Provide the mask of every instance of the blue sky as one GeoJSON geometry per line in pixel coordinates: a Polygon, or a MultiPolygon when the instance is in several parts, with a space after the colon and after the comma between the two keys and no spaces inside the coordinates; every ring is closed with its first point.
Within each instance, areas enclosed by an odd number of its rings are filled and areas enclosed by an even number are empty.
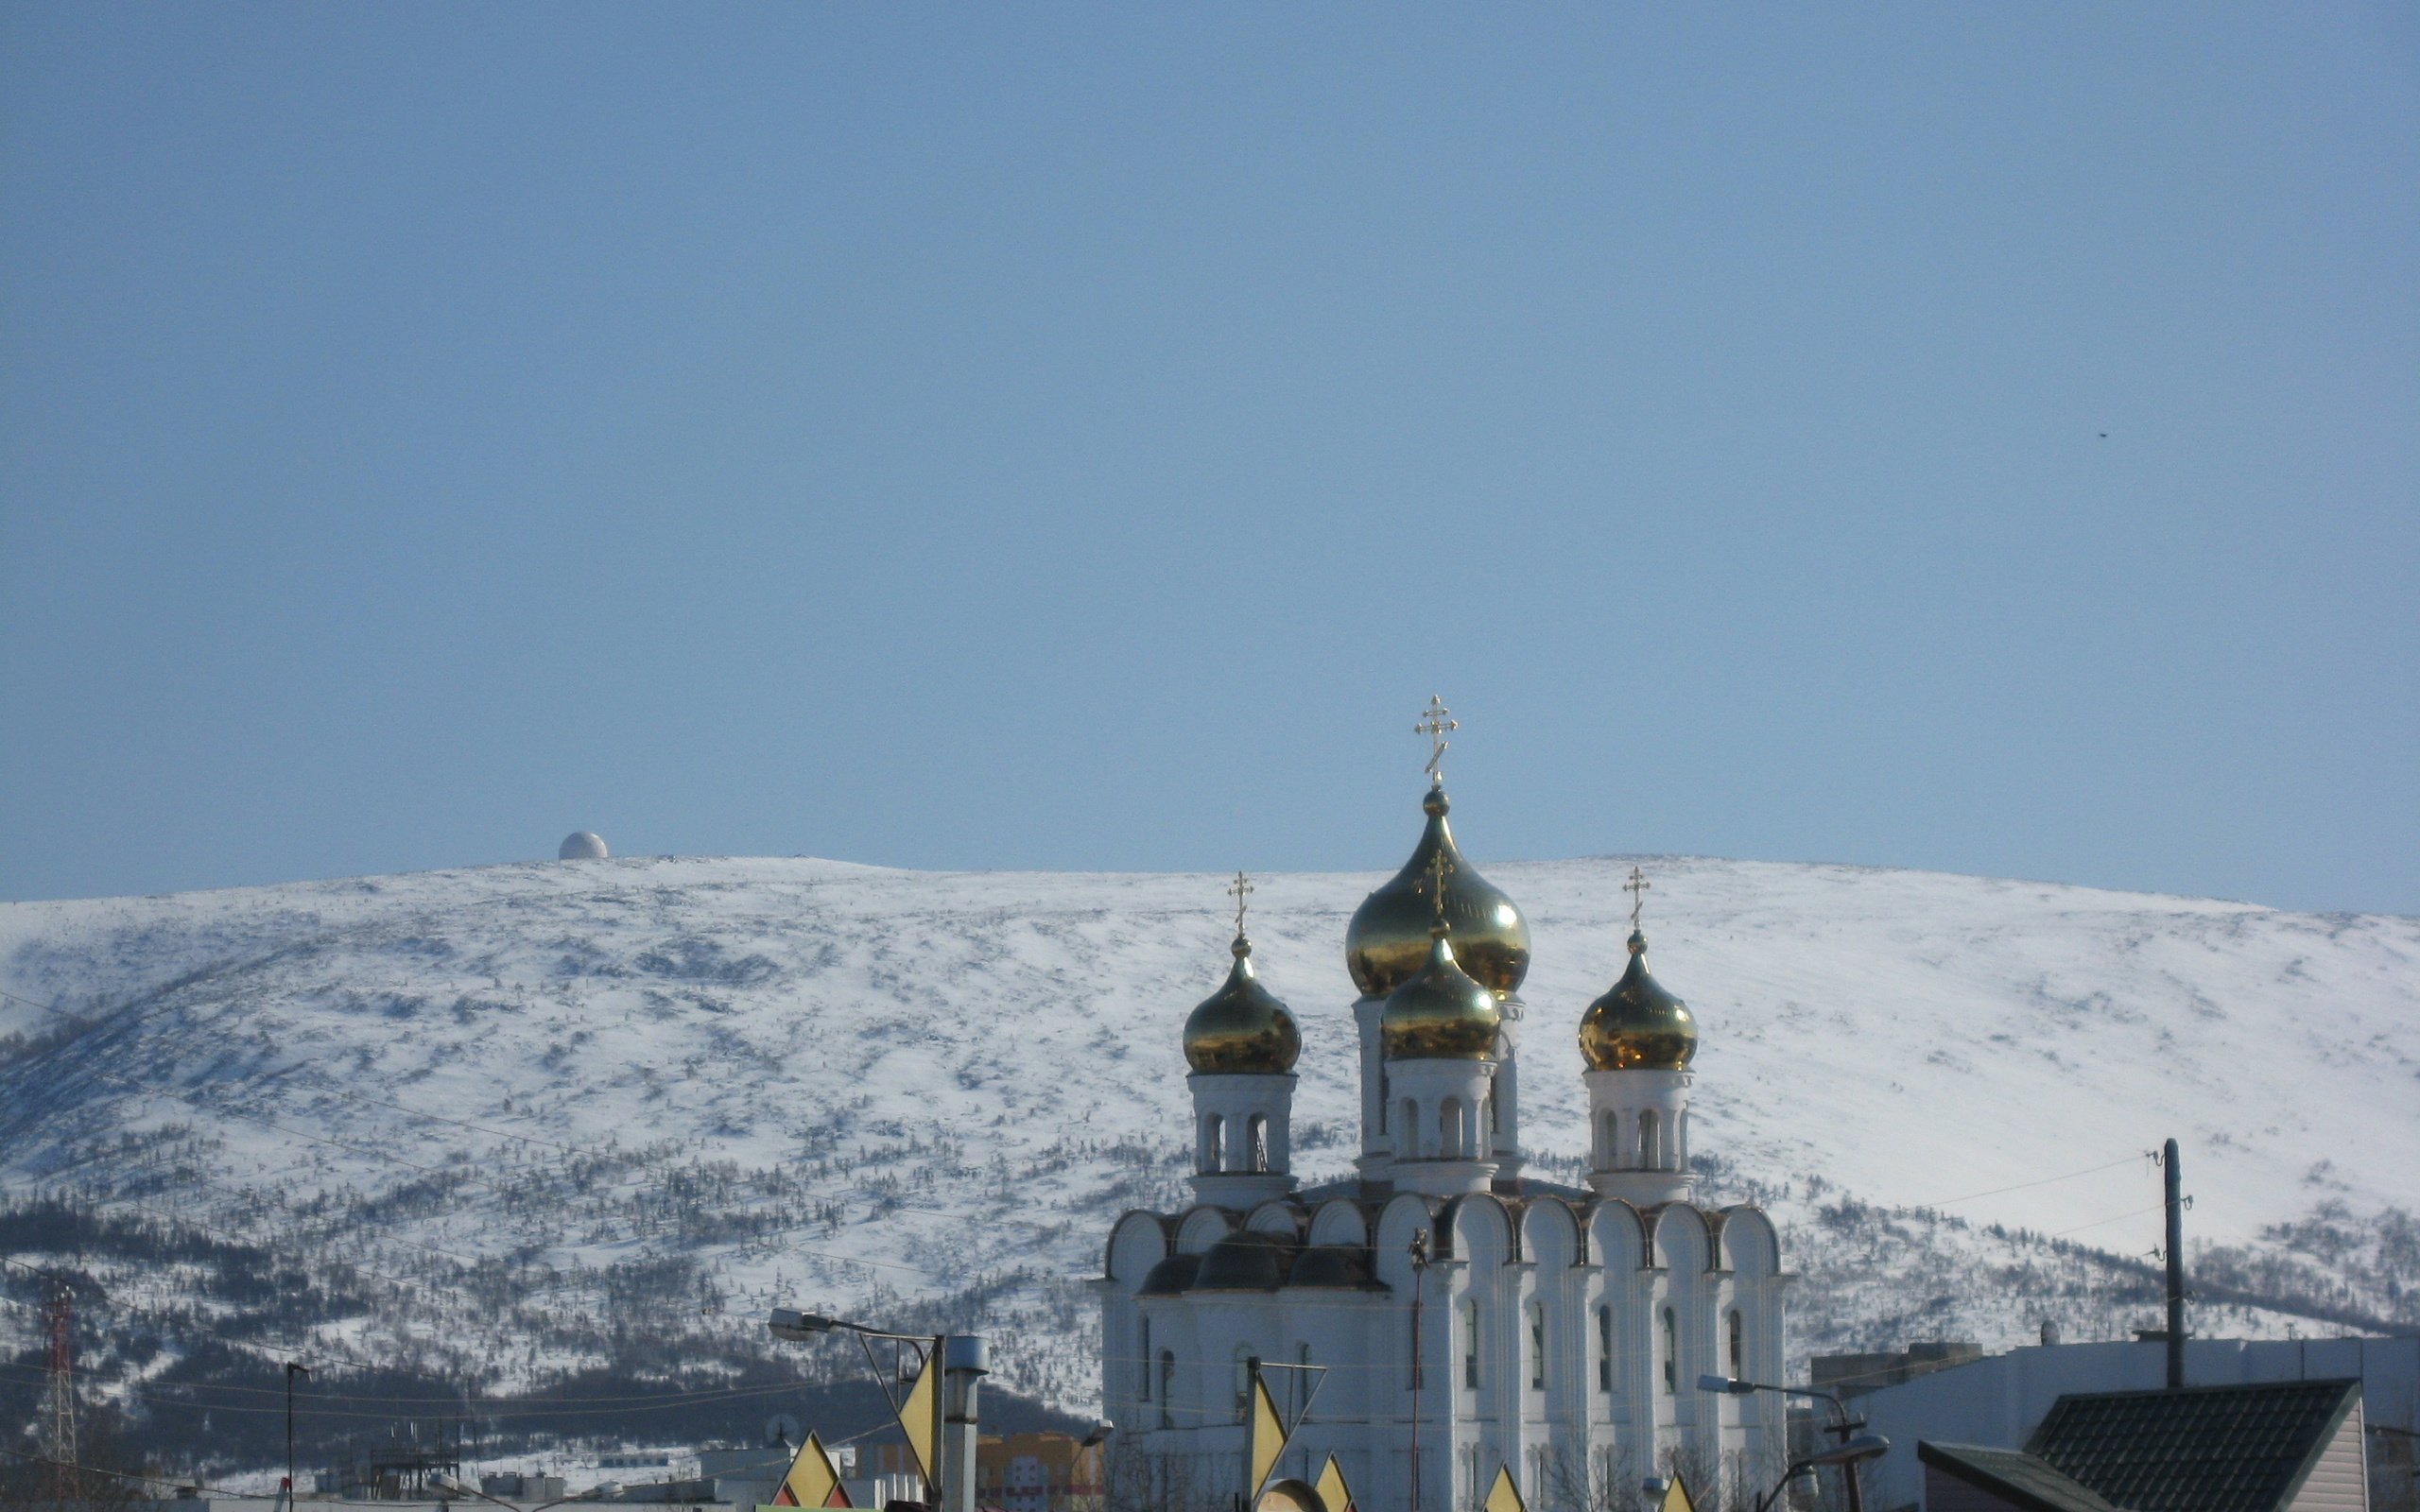
{"type": "Polygon", "coordinates": [[[931,868],[1320,868],[1393,866],[1410,842],[1425,751],[1409,726],[1431,691],[1466,721],[1447,767],[1476,860],[1636,851],[1849,861],[2230,896],[2297,907],[2420,912],[2420,21],[2386,7],[8,7],[0,51],[0,897],[156,891],[545,856],[576,826],[631,852],[816,854],[931,868]]]}

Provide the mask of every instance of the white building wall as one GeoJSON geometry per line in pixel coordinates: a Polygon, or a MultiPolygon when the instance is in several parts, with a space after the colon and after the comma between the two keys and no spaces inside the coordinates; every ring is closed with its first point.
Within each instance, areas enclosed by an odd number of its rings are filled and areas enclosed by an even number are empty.
{"type": "MultiPolygon", "coordinates": [[[[1682,1207],[1658,1213],[1651,1253],[1640,1217],[1620,1203],[1574,1208],[1548,1196],[1512,1206],[1484,1192],[1443,1202],[1399,1194],[1378,1212],[1370,1258],[1391,1293],[1294,1290],[1139,1297],[1132,1294],[1167,1253],[1203,1250],[1230,1228],[1228,1214],[1201,1209],[1174,1221],[1131,1214],[1112,1238],[1103,1297],[1104,1405],[1120,1452],[1177,1465],[1174,1481],[1215,1495],[1202,1507],[1221,1507],[1240,1478],[1242,1435],[1235,1409],[1237,1349],[1275,1364],[1299,1364],[1305,1348],[1329,1372],[1280,1473],[1310,1476],[1333,1450],[1366,1506],[1410,1506],[1412,1232],[1428,1228],[1434,1256],[1422,1279],[1422,1383],[1418,1396],[1423,1512],[1462,1512],[1507,1464],[1537,1512],[1618,1502],[1670,1460],[1665,1450],[1695,1451],[1700,1472],[1737,1455],[1778,1454],[1781,1418],[1756,1399],[1710,1398],[1693,1390],[1698,1374],[1721,1368],[1720,1317],[1737,1304],[1747,1326],[1746,1354],[1778,1374],[1781,1278],[1772,1263],[1770,1228],[1759,1214],[1737,1210],[1723,1227],[1754,1239],[1753,1264],[1713,1242],[1708,1216],[1682,1207]],[[1675,1309],[1678,1391],[1666,1392],[1658,1315],[1665,1305],[1675,1309]],[[1174,1354],[1173,1391],[1159,1393],[1156,1365],[1145,1376],[1145,1327],[1150,1351],[1174,1354]],[[1605,1356],[1595,1313],[1611,1308],[1613,1354],[1605,1356]],[[1468,1377],[1473,1303],[1478,1326],[1477,1384],[1468,1377]],[[1544,1309],[1543,1372],[1530,1308],[1544,1309]]],[[[1351,1243],[1360,1229],[1357,1208],[1331,1202],[1313,1214],[1295,1205],[1255,1211],[1251,1226],[1266,1229],[1286,1211],[1309,1239],[1351,1243]]],[[[1270,1389],[1290,1405],[1296,1377],[1273,1370],[1270,1389]]]]}

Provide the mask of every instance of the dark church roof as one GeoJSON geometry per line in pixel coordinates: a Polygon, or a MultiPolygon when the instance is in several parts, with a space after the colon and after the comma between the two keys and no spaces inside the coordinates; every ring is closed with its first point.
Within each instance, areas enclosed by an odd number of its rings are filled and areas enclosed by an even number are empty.
{"type": "Polygon", "coordinates": [[[2342,1380],[2063,1396],[2055,1402],[2027,1447],[2032,1454],[2129,1512],[2274,1512],[2295,1495],[2361,1395],[2359,1381],[2342,1380]]]}

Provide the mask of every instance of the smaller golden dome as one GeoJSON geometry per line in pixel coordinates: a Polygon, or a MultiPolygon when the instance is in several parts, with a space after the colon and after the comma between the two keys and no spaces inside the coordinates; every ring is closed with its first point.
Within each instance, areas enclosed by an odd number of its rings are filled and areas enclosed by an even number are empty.
{"type": "Polygon", "coordinates": [[[1503,1014],[1493,992],[1461,969],[1444,928],[1433,928],[1429,954],[1424,968],[1387,997],[1380,1018],[1380,1033],[1384,1055],[1390,1059],[1494,1059],[1503,1014]]]}
{"type": "Polygon", "coordinates": [[[1299,1057],[1301,1040],[1295,1020],[1285,1005],[1259,984],[1251,963],[1252,945],[1240,933],[1230,949],[1235,961],[1224,986],[1192,1011],[1184,1029],[1184,1051],[1193,1072],[1202,1074],[1287,1074],[1299,1057]]]}
{"type": "Polygon", "coordinates": [[[1686,1069],[1698,1045],[1695,1020],[1684,1002],[1664,989],[1650,974],[1645,959],[1646,938],[1634,930],[1627,941],[1631,958],[1623,975],[1611,990],[1590,1005],[1581,1022],[1577,1037],[1584,1059],[1592,1070],[1644,1069],[1676,1071],[1686,1069]]]}

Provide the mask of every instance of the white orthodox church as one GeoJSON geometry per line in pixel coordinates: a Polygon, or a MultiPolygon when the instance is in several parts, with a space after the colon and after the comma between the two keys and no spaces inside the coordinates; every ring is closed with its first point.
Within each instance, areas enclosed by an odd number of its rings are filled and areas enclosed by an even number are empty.
{"type": "Polygon", "coordinates": [[[1103,1399],[1119,1475],[1146,1505],[1226,1510],[1243,1488],[1248,1382],[1255,1361],[1288,1418],[1308,1408],[1273,1476],[1312,1481],[1332,1452],[1361,1512],[1473,1512],[1504,1469],[1532,1512],[1602,1512],[1636,1506],[1644,1479],[1680,1469],[1703,1506],[1717,1494],[1771,1485],[1783,1469],[1783,1399],[1700,1391],[1701,1375],[1781,1381],[1785,1284],[1774,1228],[1754,1207],[1703,1208],[1694,1202],[1689,1097],[1697,1029],[1688,1009],[1651,978],[1635,927],[1618,981],[1584,1013],[1576,1050],[1521,1042],[1530,934],[1520,910],[1460,857],[1441,781],[1426,795],[1426,831],[1406,867],[1357,909],[1346,940],[1360,1052],[1360,1152],[1353,1176],[1305,1189],[1291,1172],[1288,1133],[1301,1037],[1292,1013],[1259,982],[1240,915],[1228,980],[1184,1023],[1197,1169],[1186,1211],[1127,1213],[1110,1235],[1103,1280],[1103,1399]],[[1520,1120],[1522,1076],[1578,1074],[1586,1085],[1594,1148],[1585,1190],[1526,1176],[1520,1120]]]}

